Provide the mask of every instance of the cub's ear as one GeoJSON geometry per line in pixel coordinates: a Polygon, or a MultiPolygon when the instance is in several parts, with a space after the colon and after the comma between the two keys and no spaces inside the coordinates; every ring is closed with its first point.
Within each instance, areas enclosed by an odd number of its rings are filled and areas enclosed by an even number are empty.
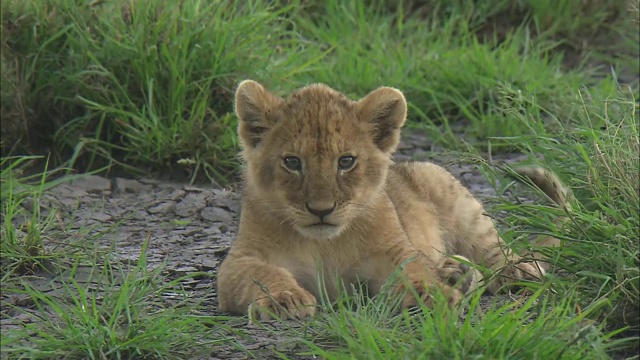
{"type": "Polygon", "coordinates": [[[379,149],[386,153],[390,153],[394,151],[400,139],[400,129],[405,123],[407,112],[407,104],[404,96],[399,90],[388,87],[380,87],[370,93],[364,98],[357,102],[357,114],[359,121],[367,122],[371,125],[372,131],[372,135],[374,142],[379,149]]]}
{"type": "Polygon", "coordinates": [[[271,115],[271,111],[284,100],[272,94],[257,82],[250,80],[244,80],[239,85],[236,91],[235,100],[235,110],[236,114],[239,119],[238,132],[242,145],[246,148],[254,148],[260,141],[264,134],[275,122],[271,115]]]}

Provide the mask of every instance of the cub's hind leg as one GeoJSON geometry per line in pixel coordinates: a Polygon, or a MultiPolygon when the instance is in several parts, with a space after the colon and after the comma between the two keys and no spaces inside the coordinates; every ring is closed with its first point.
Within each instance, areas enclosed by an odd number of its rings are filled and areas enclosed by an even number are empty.
{"type": "Polygon", "coordinates": [[[528,261],[515,254],[509,249],[505,248],[504,242],[500,239],[500,246],[487,249],[486,264],[495,272],[495,276],[489,279],[489,284],[488,288],[492,293],[496,293],[503,288],[511,285],[515,282],[524,280],[529,281],[540,281],[546,272],[541,265],[536,261],[528,261]]]}
{"type": "Polygon", "coordinates": [[[539,281],[544,274],[544,270],[535,261],[527,262],[508,248],[499,235],[491,218],[486,215],[482,204],[469,193],[465,188],[462,195],[458,197],[455,214],[456,221],[452,232],[456,240],[454,246],[456,252],[470,259],[475,263],[491,269],[497,275],[488,280],[488,290],[495,293],[506,285],[523,280],[532,281],[539,281]]]}
{"type": "Polygon", "coordinates": [[[491,279],[489,290],[495,292],[506,284],[523,280],[538,280],[542,274],[537,264],[521,262],[521,258],[505,247],[503,240],[499,236],[491,218],[485,215],[482,204],[450,173],[440,166],[430,163],[416,162],[394,166],[391,180],[395,182],[404,182],[411,191],[412,199],[400,192],[393,194],[396,199],[403,199],[395,204],[398,211],[402,211],[409,219],[417,213],[425,213],[420,220],[421,227],[415,224],[405,224],[404,228],[415,247],[429,256],[439,270],[439,274],[443,281],[455,282],[469,271],[453,258],[442,257],[441,254],[457,254],[469,259],[474,263],[491,269],[500,276],[491,279]],[[410,208],[404,203],[412,204],[417,200],[423,204],[424,209],[410,208]],[[435,241],[434,228],[438,228],[437,235],[442,237],[442,241],[435,241]]]}

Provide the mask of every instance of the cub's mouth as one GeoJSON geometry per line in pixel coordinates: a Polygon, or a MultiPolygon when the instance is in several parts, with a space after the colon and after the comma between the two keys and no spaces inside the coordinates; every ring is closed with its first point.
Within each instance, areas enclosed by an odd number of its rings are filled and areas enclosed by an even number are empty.
{"type": "Polygon", "coordinates": [[[297,231],[302,235],[307,238],[317,240],[328,240],[334,238],[344,231],[344,227],[337,224],[323,221],[318,221],[307,225],[297,226],[297,231]]]}
{"type": "Polygon", "coordinates": [[[307,226],[308,227],[337,227],[338,225],[325,222],[321,221],[307,226]]]}

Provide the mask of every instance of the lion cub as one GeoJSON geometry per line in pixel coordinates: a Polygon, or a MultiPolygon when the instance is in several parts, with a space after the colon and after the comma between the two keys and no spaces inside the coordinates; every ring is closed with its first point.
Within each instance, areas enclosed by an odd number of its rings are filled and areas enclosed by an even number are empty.
{"type": "Polygon", "coordinates": [[[432,289],[438,288],[455,305],[461,298],[461,294],[477,286],[479,274],[472,268],[455,260],[451,255],[500,271],[500,277],[489,285],[489,291],[496,291],[506,283],[523,279],[536,280],[543,271],[534,263],[525,263],[505,249],[491,219],[483,214],[483,206],[451,174],[437,165],[423,162],[393,163],[391,157],[398,143],[407,112],[407,104],[401,91],[388,87],[378,88],[359,101],[354,101],[325,85],[317,84],[298,89],[285,99],[275,96],[256,82],[246,79],[237,88],[235,108],[239,121],[238,131],[246,164],[244,189],[239,233],[219,271],[218,292],[221,310],[266,319],[273,315],[283,318],[302,318],[313,315],[320,291],[317,284],[324,283],[329,297],[335,298],[339,290],[335,278],[347,283],[366,282],[371,293],[375,295],[399,267],[403,279],[400,289],[408,285],[416,291],[406,291],[402,305],[407,307],[419,304],[414,294],[429,304],[432,289]],[[461,277],[463,283],[451,287],[461,277]]]}

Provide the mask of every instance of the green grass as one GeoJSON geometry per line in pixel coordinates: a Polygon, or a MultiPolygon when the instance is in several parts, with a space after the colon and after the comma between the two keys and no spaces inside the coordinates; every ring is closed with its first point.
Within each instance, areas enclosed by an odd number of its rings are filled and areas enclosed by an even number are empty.
{"type": "Polygon", "coordinates": [[[330,309],[313,321],[306,336],[311,352],[325,359],[390,359],[444,358],[457,359],[486,358],[503,359],[520,358],[524,359],[541,358],[568,359],[601,359],[606,357],[606,350],[621,343],[608,340],[614,333],[604,334],[598,326],[587,320],[589,313],[575,314],[575,300],[571,297],[550,303],[546,298],[547,289],[541,289],[529,297],[521,297],[502,305],[495,304],[486,310],[480,310],[481,295],[477,294],[471,297],[464,312],[460,309],[451,311],[440,301],[433,310],[423,308],[398,314],[390,311],[388,304],[378,299],[350,301],[338,305],[334,310],[330,309]]]}
{"type": "MultiPolygon", "coordinates": [[[[579,87],[595,85],[583,65],[565,72],[561,68],[566,48],[579,49],[583,60],[593,56],[607,57],[616,49],[615,70],[637,69],[637,36],[628,4],[618,1],[563,2],[552,9],[537,1],[455,1],[373,2],[309,1],[268,2],[264,1],[166,2],[48,0],[44,1],[5,1],[2,5],[2,91],[3,155],[20,154],[50,143],[59,162],[67,161],[72,153],[72,166],[85,169],[108,165],[137,169],[169,170],[188,175],[190,180],[206,178],[222,182],[230,181],[237,167],[234,117],[230,116],[233,88],[239,80],[250,77],[265,82],[269,87],[286,91],[310,82],[323,81],[356,97],[384,83],[405,90],[412,106],[411,119],[428,124],[438,142],[452,147],[458,142],[449,125],[462,120],[469,123],[465,136],[482,142],[488,136],[521,134],[527,129],[513,124],[497,110],[506,99],[504,89],[536,100],[562,118],[566,115],[560,99],[572,96],[579,87]],[[603,33],[620,40],[582,50],[586,36],[603,33]]],[[[615,85],[606,78],[598,87],[602,98],[613,94],[615,85]]]]}
{"type": "Polygon", "coordinates": [[[162,265],[150,270],[146,260],[147,238],[143,245],[135,264],[124,264],[118,259],[112,258],[115,252],[96,249],[97,238],[112,230],[96,230],[87,226],[81,229],[72,229],[51,204],[45,207],[41,204],[47,189],[77,176],[46,180],[54,171],[25,175],[21,171],[32,158],[24,157],[13,161],[1,172],[2,194],[0,263],[1,267],[0,291],[3,295],[0,307],[2,345],[0,352],[1,358],[58,359],[103,359],[140,358],[167,359],[211,352],[221,344],[233,344],[234,340],[229,336],[232,332],[227,318],[205,315],[206,306],[201,299],[193,299],[181,286],[183,280],[204,274],[193,273],[177,278],[168,278],[162,265]]]}
{"type": "MultiPolygon", "coordinates": [[[[171,172],[190,182],[204,180],[225,184],[234,181],[239,166],[232,104],[234,87],[240,79],[254,78],[280,94],[312,82],[323,82],[356,98],[381,85],[396,86],[406,94],[410,106],[409,125],[423,129],[439,147],[460,153],[461,161],[478,161],[488,180],[507,197],[493,200],[490,212],[498,215],[501,232],[517,248],[527,248],[529,237],[550,233],[563,241],[561,249],[542,249],[558,267],[543,286],[530,286],[531,297],[520,295],[481,314],[478,295],[468,299],[468,312],[418,309],[416,313],[394,313],[388,299],[350,299],[329,307],[301,328],[290,327],[283,333],[305,344],[307,353],[326,358],[414,358],[417,353],[430,358],[605,358],[619,350],[637,353],[640,289],[638,232],[640,228],[638,103],[639,31],[637,2],[616,0],[562,1],[507,0],[319,1],[314,0],[262,1],[7,0],[2,2],[0,114],[2,118],[1,205],[2,291],[30,299],[27,307],[2,304],[3,318],[14,316],[31,319],[3,332],[2,355],[8,358],[182,358],[231,340],[228,319],[199,316],[200,302],[166,303],[161,296],[166,291],[182,293],[178,281],[146,268],[144,247],[139,263],[129,269],[76,244],[51,246],[60,235],[89,243],[88,228],[72,234],[62,227],[54,209],[45,213],[39,204],[47,189],[59,183],[60,171],[111,169],[139,174],[171,172]],[[503,165],[479,158],[478,150],[492,152],[508,150],[529,154],[529,162],[552,169],[573,191],[572,209],[569,213],[544,201],[520,203],[515,196],[534,193],[512,183],[503,165]],[[62,297],[41,292],[31,283],[33,272],[90,266],[99,289],[76,281],[73,276],[63,279],[62,297]]],[[[296,351],[279,355],[296,358],[296,351]]]]}
{"type": "Polygon", "coordinates": [[[37,270],[50,260],[57,257],[53,252],[45,250],[45,233],[51,230],[56,215],[53,210],[47,214],[42,213],[39,200],[45,190],[57,184],[59,181],[47,180],[47,176],[52,175],[56,171],[47,171],[37,174],[25,175],[24,171],[32,161],[39,160],[37,156],[3,158],[1,162],[2,169],[0,175],[0,197],[1,215],[0,235],[2,239],[0,246],[0,267],[2,271],[2,280],[6,280],[13,274],[37,270]],[[20,218],[20,226],[13,225],[20,218]]]}
{"type": "MultiPolygon", "coordinates": [[[[450,124],[464,121],[469,124],[463,135],[468,139],[483,140],[489,136],[506,136],[522,134],[527,129],[511,120],[499,110],[515,96],[534,97],[537,105],[545,107],[561,118],[568,114],[560,102],[572,96],[576,90],[590,82],[588,70],[560,71],[562,55],[552,52],[562,44],[545,33],[533,40],[530,27],[520,25],[500,40],[486,41],[476,36],[478,23],[492,15],[467,14],[467,10],[443,20],[435,18],[408,17],[401,23],[382,8],[367,7],[360,2],[344,2],[336,0],[323,2],[322,17],[314,20],[301,18],[298,23],[300,34],[331,50],[321,65],[304,74],[306,82],[317,81],[327,83],[356,97],[363,95],[363,89],[372,89],[382,83],[402,89],[408,97],[411,107],[410,118],[430,125],[436,142],[454,147],[459,137],[452,132],[450,124]]],[[[602,92],[599,96],[605,97],[614,94],[615,83],[606,80],[596,86],[602,92]]]]}
{"type": "MultiPolygon", "coordinates": [[[[3,23],[13,24],[17,29],[3,31],[3,62],[11,71],[2,79],[7,82],[8,95],[3,97],[3,109],[24,127],[38,125],[46,119],[46,125],[53,137],[47,137],[60,149],[73,149],[75,157],[88,152],[85,166],[93,166],[97,156],[130,164],[142,164],[165,168],[179,168],[183,163],[196,177],[198,172],[204,172],[208,178],[223,180],[236,165],[235,156],[234,120],[226,115],[231,99],[231,91],[238,79],[249,76],[251,71],[274,51],[272,44],[262,41],[265,33],[287,33],[279,17],[280,11],[273,11],[260,1],[244,5],[228,2],[131,2],[127,1],[95,2],[53,0],[44,2],[3,2],[3,23]],[[40,32],[51,33],[52,37],[43,37],[40,32]],[[14,72],[15,79],[7,79],[14,72]]],[[[36,142],[41,134],[23,134],[36,142]]]]}
{"type": "MultiPolygon", "coordinates": [[[[601,103],[588,105],[581,101],[574,104],[578,108],[573,119],[574,127],[558,129],[555,133],[546,132],[543,126],[535,120],[536,114],[513,113],[513,119],[529,125],[531,135],[495,140],[507,142],[529,154],[532,163],[552,169],[572,191],[571,211],[566,212],[550,205],[504,203],[496,209],[507,213],[504,224],[513,224],[507,233],[514,237],[525,237],[530,234],[551,234],[561,240],[564,247],[561,251],[542,249],[561,268],[574,276],[570,288],[578,292],[583,309],[605,300],[610,306],[600,315],[612,322],[625,325],[636,334],[640,333],[638,304],[640,304],[640,241],[638,234],[640,227],[640,138],[637,100],[624,92],[601,103]],[[558,223],[558,216],[567,216],[566,220],[558,223]]],[[[488,168],[487,174],[490,179],[496,175],[488,168]]]]}
{"type": "Polygon", "coordinates": [[[2,354],[14,358],[49,359],[57,358],[98,359],[121,359],[148,358],[159,359],[180,358],[197,353],[205,354],[207,350],[230,340],[225,334],[226,328],[217,324],[224,319],[207,316],[201,316],[197,314],[198,303],[189,303],[187,294],[180,290],[180,279],[169,281],[162,276],[162,267],[148,271],[146,260],[147,241],[143,246],[141,255],[136,265],[129,268],[105,258],[103,263],[98,262],[84,282],[76,281],[75,274],[79,267],[78,261],[70,269],[68,278],[61,277],[62,290],[52,294],[43,292],[24,280],[17,280],[3,286],[3,290],[19,296],[26,295],[33,304],[26,309],[17,306],[10,310],[28,317],[18,330],[3,332],[2,354]],[[164,298],[168,292],[181,296],[182,300],[172,304],[164,298]]]}

